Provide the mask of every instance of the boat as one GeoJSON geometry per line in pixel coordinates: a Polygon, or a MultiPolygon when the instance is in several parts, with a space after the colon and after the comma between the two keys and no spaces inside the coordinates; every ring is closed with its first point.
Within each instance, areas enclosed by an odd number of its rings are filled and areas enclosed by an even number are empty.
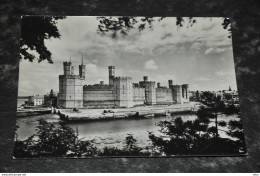
{"type": "Polygon", "coordinates": [[[170,116],[171,114],[169,110],[165,112],[166,117],[167,116],[170,116]]]}
{"type": "Polygon", "coordinates": [[[144,115],[145,118],[154,118],[154,114],[147,114],[149,115],[144,115]]]}
{"type": "Polygon", "coordinates": [[[78,112],[79,110],[75,108],[73,108],[74,113],[75,112],[78,112]]]}

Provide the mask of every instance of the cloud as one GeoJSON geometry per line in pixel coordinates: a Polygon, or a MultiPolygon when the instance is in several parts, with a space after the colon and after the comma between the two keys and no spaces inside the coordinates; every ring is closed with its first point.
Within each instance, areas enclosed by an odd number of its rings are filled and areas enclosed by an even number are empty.
{"type": "Polygon", "coordinates": [[[163,40],[169,37],[172,37],[172,34],[170,33],[168,33],[161,37],[162,41],[163,40]]]}
{"type": "Polygon", "coordinates": [[[194,81],[210,81],[211,79],[207,77],[201,77],[194,79],[194,81]]]}
{"type": "Polygon", "coordinates": [[[196,49],[197,50],[201,48],[203,44],[201,41],[195,41],[195,42],[191,44],[190,48],[192,49],[196,49]]]}
{"type": "Polygon", "coordinates": [[[97,66],[95,64],[89,63],[90,64],[86,64],[86,70],[91,73],[97,73],[97,66]]]}
{"type": "Polygon", "coordinates": [[[212,52],[213,50],[213,48],[208,48],[205,52],[205,54],[208,54],[212,52]]]}
{"type": "Polygon", "coordinates": [[[225,49],[223,48],[208,48],[205,52],[205,54],[214,53],[220,53],[225,51],[225,49]]]}
{"type": "Polygon", "coordinates": [[[213,24],[206,25],[201,29],[205,31],[209,31],[213,29],[213,28],[217,25],[213,23],[213,24]]]}
{"type": "Polygon", "coordinates": [[[155,62],[154,60],[150,60],[145,63],[145,68],[151,70],[157,70],[158,68],[158,67],[155,62]]]}
{"type": "Polygon", "coordinates": [[[218,70],[220,71],[215,72],[215,75],[220,76],[225,76],[232,75],[232,72],[230,71],[218,70]]]}

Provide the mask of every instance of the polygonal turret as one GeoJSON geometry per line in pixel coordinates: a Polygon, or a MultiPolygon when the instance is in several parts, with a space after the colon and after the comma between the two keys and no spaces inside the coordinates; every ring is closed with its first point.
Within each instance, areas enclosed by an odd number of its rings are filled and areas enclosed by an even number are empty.
{"type": "Polygon", "coordinates": [[[74,73],[74,67],[73,67],[71,62],[63,62],[64,71],[64,75],[73,75],[74,73]]]}
{"type": "Polygon", "coordinates": [[[115,76],[115,66],[110,66],[108,67],[109,71],[109,85],[113,85],[113,81],[115,76]]]}

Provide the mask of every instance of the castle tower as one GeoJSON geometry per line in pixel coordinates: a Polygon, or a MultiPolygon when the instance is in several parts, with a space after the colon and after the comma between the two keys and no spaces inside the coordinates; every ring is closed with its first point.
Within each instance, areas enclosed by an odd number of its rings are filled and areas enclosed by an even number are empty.
{"type": "Polygon", "coordinates": [[[59,87],[58,102],[58,106],[62,107],[63,108],[82,108],[83,106],[83,82],[85,78],[85,65],[82,64],[80,67],[80,75],[74,75],[74,68],[72,65],[71,61],[69,62],[65,62],[63,63],[64,69],[64,73],[63,75],[59,75],[59,87]]]}
{"type": "Polygon", "coordinates": [[[181,85],[174,85],[170,87],[173,89],[174,92],[173,95],[173,100],[178,104],[182,104],[183,103],[183,99],[182,94],[183,96],[182,92],[183,90],[181,85]]]}
{"type": "Polygon", "coordinates": [[[188,100],[189,100],[189,85],[188,84],[184,84],[182,85],[183,89],[183,97],[188,100]]]}
{"type": "Polygon", "coordinates": [[[147,82],[148,80],[148,76],[144,76],[143,79],[144,82],[147,82]]]}
{"type": "Polygon", "coordinates": [[[169,89],[170,88],[173,86],[173,81],[172,80],[168,80],[169,89]]]}
{"type": "Polygon", "coordinates": [[[109,71],[109,85],[113,85],[114,84],[115,72],[115,66],[110,66],[108,67],[109,71]]]}
{"type": "Polygon", "coordinates": [[[80,78],[81,78],[85,79],[85,75],[86,65],[83,64],[83,56],[82,58],[82,62],[80,66],[79,64],[79,74],[80,78]]]}
{"type": "Polygon", "coordinates": [[[133,107],[133,87],[132,78],[130,77],[115,77],[113,81],[113,84],[115,92],[115,104],[120,107],[133,107]]]}
{"type": "Polygon", "coordinates": [[[144,76],[143,79],[144,80],[139,82],[139,83],[141,87],[145,88],[145,102],[150,105],[156,104],[156,95],[155,82],[151,81],[148,81],[148,76],[144,76]]]}
{"type": "Polygon", "coordinates": [[[64,71],[64,75],[73,75],[74,73],[74,67],[73,67],[71,62],[63,62],[64,71]]]}

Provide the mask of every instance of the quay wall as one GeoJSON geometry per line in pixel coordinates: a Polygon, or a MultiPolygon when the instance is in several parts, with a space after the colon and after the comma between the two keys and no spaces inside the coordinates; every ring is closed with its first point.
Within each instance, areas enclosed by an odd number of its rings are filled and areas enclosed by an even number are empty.
{"type": "Polygon", "coordinates": [[[140,108],[140,107],[135,108],[121,109],[116,109],[110,110],[110,112],[105,113],[104,110],[90,110],[86,111],[82,110],[83,111],[79,110],[79,112],[74,112],[70,110],[64,109],[56,109],[55,112],[59,114],[62,120],[63,119],[69,121],[81,121],[102,120],[118,119],[127,118],[147,118],[144,116],[151,115],[158,116],[167,115],[171,113],[194,112],[195,111],[193,106],[185,105],[187,106],[177,107],[173,106],[153,107],[155,108],[148,107],[144,107],[140,108]]]}

